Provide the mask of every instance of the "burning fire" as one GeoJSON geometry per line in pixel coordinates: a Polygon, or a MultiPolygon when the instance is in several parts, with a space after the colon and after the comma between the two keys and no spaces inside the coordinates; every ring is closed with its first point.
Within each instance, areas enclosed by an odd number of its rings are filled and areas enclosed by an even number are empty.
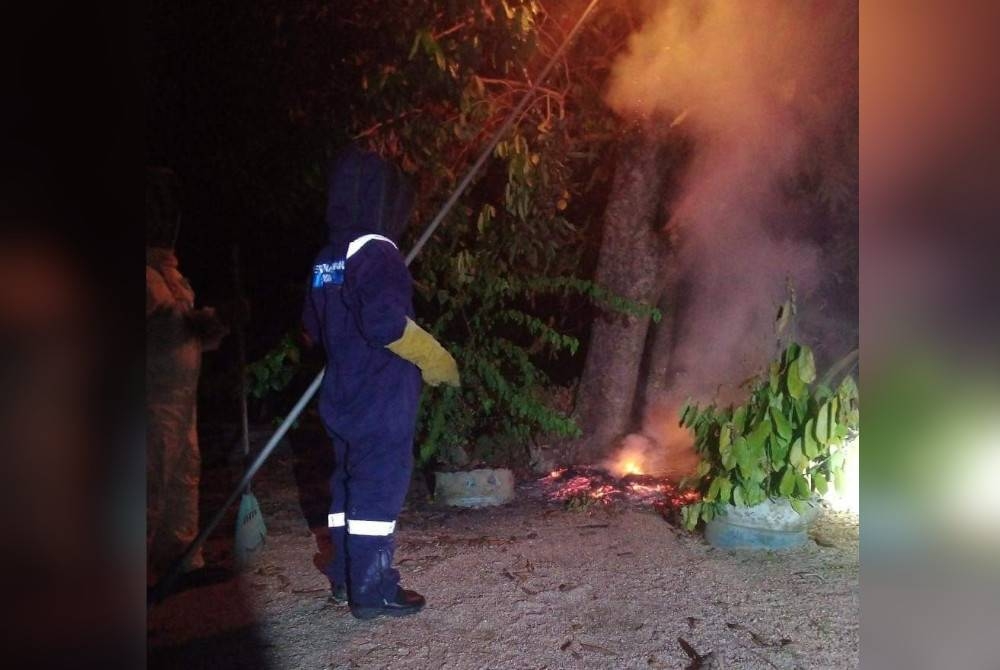
{"type": "Polygon", "coordinates": [[[624,475],[632,475],[634,474],[639,475],[643,474],[641,466],[635,460],[627,459],[620,465],[624,475]]]}

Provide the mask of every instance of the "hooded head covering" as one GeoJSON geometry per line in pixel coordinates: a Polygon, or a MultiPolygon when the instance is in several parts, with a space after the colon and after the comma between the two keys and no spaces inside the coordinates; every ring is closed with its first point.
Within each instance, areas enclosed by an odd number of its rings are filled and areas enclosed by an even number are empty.
{"type": "Polygon", "coordinates": [[[342,242],[346,239],[369,234],[380,234],[398,243],[406,228],[413,203],[413,192],[408,180],[398,167],[372,152],[365,151],[352,144],[344,150],[330,163],[326,220],[329,230],[331,242],[342,242]]]}

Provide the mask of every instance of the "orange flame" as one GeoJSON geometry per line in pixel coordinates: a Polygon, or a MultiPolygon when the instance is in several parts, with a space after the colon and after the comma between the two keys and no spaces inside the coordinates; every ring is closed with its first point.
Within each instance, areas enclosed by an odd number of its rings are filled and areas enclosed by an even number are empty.
{"type": "Polygon", "coordinates": [[[637,474],[635,475],[644,474],[640,465],[636,460],[628,459],[622,463],[621,468],[624,475],[637,474]]]}

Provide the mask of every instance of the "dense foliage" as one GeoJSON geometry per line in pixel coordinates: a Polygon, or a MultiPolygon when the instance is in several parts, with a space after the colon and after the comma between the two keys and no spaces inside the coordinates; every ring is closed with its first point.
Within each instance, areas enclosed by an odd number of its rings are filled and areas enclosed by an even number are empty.
{"type": "Polygon", "coordinates": [[[769,498],[785,498],[801,514],[808,499],[824,494],[831,483],[841,490],[845,455],[845,441],[859,426],[857,387],[852,377],[846,375],[835,390],[816,382],[816,372],[812,351],[792,341],[770,365],[768,371],[752,382],[749,398],[744,404],[723,408],[688,405],[683,410],[680,424],[692,430],[695,436],[695,447],[702,458],[696,474],[696,486],[702,494],[701,500],[686,506],[681,513],[687,529],[694,529],[700,520],[709,521],[728,505],[753,506],[769,498]]]}

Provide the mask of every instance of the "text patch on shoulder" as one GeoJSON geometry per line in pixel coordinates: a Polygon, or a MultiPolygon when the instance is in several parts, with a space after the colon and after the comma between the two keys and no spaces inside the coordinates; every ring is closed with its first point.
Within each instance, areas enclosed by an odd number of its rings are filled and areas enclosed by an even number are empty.
{"type": "Polygon", "coordinates": [[[344,281],[345,260],[341,259],[330,263],[322,263],[314,265],[313,270],[313,277],[312,288],[320,288],[327,284],[341,285],[344,281]]]}

